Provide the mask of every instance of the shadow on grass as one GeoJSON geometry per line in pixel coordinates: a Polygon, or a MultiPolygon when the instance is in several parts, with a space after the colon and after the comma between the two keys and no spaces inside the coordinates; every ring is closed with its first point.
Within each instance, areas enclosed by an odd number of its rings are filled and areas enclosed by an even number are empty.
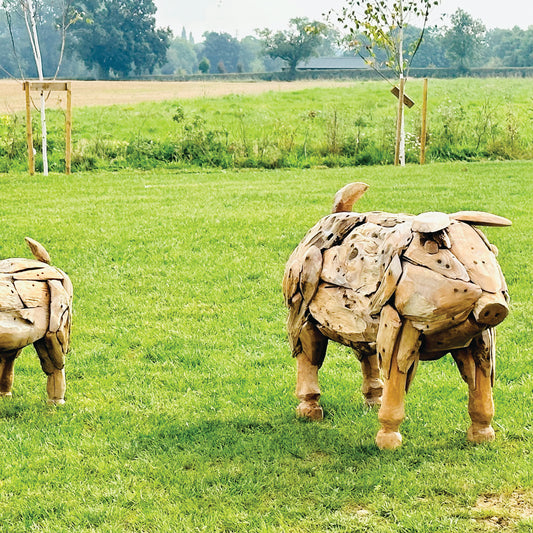
{"type": "Polygon", "coordinates": [[[311,423],[288,417],[274,422],[268,422],[251,419],[222,420],[214,419],[186,424],[167,419],[160,419],[157,427],[147,433],[138,435],[131,449],[134,454],[142,452],[155,453],[159,451],[165,453],[192,453],[213,458],[230,458],[252,459],[259,456],[267,460],[310,461],[319,454],[357,461],[364,461],[381,453],[370,439],[367,444],[355,444],[353,440],[347,439],[340,429],[333,427],[327,423],[311,423]]]}

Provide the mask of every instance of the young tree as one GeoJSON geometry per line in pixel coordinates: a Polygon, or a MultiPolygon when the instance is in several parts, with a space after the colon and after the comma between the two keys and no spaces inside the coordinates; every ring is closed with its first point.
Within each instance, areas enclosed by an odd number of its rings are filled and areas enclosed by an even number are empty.
{"type": "Polygon", "coordinates": [[[324,23],[315,21],[311,22],[306,18],[294,18],[289,21],[289,30],[274,32],[269,29],[258,30],[257,32],[263,42],[263,53],[273,58],[279,58],[286,62],[289,68],[289,72],[294,75],[298,63],[316,54],[317,49],[323,41],[323,34],[327,27],[324,23]]]}
{"type": "MultiPolygon", "coordinates": [[[[61,15],[57,25],[61,33],[61,46],[57,66],[54,77],[58,74],[63,57],[67,29],[78,19],[78,14],[72,10],[70,0],[63,0],[60,10],[54,11],[55,6],[51,2],[45,5],[37,0],[3,0],[2,5],[9,22],[10,29],[12,29],[11,16],[18,13],[24,21],[39,81],[44,81],[43,58],[41,52],[41,47],[38,30],[39,23],[45,18],[40,18],[40,10],[47,10],[53,14],[61,11],[61,15]]],[[[41,91],[40,98],[41,132],[43,167],[43,175],[48,176],[47,138],[46,105],[44,91],[41,91]]],[[[14,54],[17,55],[15,39],[12,43],[14,54]]],[[[24,71],[19,63],[20,74],[24,79],[24,71]]]]}
{"type": "Polygon", "coordinates": [[[470,14],[459,8],[451,17],[452,26],[445,31],[444,42],[446,49],[446,54],[452,64],[456,64],[461,71],[466,71],[480,55],[480,51],[484,43],[484,39],[486,31],[485,27],[480,20],[474,19],[470,14]]]}
{"type": "Polygon", "coordinates": [[[422,41],[431,10],[439,4],[439,0],[347,0],[346,4],[336,16],[338,21],[348,33],[348,46],[364,58],[366,62],[378,71],[380,67],[377,58],[377,49],[383,49],[386,54],[385,66],[392,70],[399,79],[400,93],[397,123],[397,146],[394,162],[405,165],[405,138],[403,104],[403,90],[412,61],[422,41]],[[406,47],[405,34],[407,27],[416,24],[421,27],[419,38],[415,41],[411,47],[406,47]]]}

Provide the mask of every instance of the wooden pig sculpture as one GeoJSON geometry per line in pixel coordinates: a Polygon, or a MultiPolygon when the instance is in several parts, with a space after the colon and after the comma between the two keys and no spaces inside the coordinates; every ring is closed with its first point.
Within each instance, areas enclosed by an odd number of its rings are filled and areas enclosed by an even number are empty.
{"type": "Polygon", "coordinates": [[[508,315],[508,296],[506,284],[496,258],[496,249],[475,226],[509,226],[511,222],[499,216],[475,211],[464,211],[450,215],[442,213],[425,213],[417,216],[379,212],[351,213],[352,205],[369,187],[362,183],[353,183],[340,190],[336,195],[332,214],[321,219],[307,234],[290,257],[285,270],[283,292],[289,311],[287,324],[292,351],[297,360],[297,396],[300,401],[297,412],[300,416],[321,420],[324,414],[318,402],[320,395],[318,372],[324,359],[329,338],[352,348],[362,365],[363,391],[368,406],[381,405],[378,416],[381,427],[375,441],[380,448],[393,449],[401,445],[400,424],[404,418],[404,397],[414,376],[419,360],[435,360],[451,352],[469,389],[469,412],[472,423],[468,431],[468,440],[477,443],[495,439],[491,422],[494,410],[492,395],[495,349],[493,328],[508,315]]]}
{"type": "Polygon", "coordinates": [[[0,396],[10,396],[14,374],[14,361],[24,347],[32,343],[35,347],[43,370],[48,375],[47,390],[49,403],[64,404],[65,382],[64,363],[69,344],[72,304],[72,285],[67,275],[59,269],[49,266],[50,258],[43,246],[31,239],[25,238],[37,260],[18,258],[0,260],[0,396]]]}

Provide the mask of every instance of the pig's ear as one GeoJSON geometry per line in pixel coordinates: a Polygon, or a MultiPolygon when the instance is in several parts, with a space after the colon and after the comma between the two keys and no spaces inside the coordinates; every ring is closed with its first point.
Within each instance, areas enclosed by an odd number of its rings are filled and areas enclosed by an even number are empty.
{"type": "Polygon", "coordinates": [[[485,226],[504,227],[509,226],[513,223],[506,218],[486,212],[476,211],[461,211],[449,215],[451,219],[475,225],[485,226]]]}
{"type": "Polygon", "coordinates": [[[347,212],[352,211],[353,204],[365,193],[369,186],[362,182],[354,182],[345,186],[336,193],[332,210],[332,213],[347,212]]]}

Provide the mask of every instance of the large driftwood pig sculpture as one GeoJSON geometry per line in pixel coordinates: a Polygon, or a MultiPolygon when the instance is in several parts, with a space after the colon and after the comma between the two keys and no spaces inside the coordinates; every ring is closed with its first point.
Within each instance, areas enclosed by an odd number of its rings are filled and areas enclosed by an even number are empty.
{"type": "Polygon", "coordinates": [[[492,395],[495,349],[493,328],[508,315],[508,294],[506,284],[496,258],[497,250],[476,226],[509,226],[511,221],[492,214],[474,211],[463,211],[451,215],[435,212],[415,216],[382,212],[351,213],[353,203],[362,196],[368,186],[362,183],[353,183],[340,190],[335,198],[332,214],[321,219],[307,234],[289,258],[284,275],[283,290],[289,313],[287,324],[292,351],[297,360],[297,396],[300,401],[297,412],[300,416],[321,420],[324,414],[318,402],[320,395],[318,372],[324,360],[328,338],[353,348],[362,366],[364,396],[368,405],[381,405],[378,416],[381,427],[375,440],[380,448],[393,449],[401,445],[400,424],[404,418],[404,397],[414,376],[419,360],[435,360],[451,352],[469,389],[469,413],[472,422],[467,435],[469,440],[476,443],[492,440],[495,434],[491,425],[494,409],[492,395]]]}
{"type": "Polygon", "coordinates": [[[25,238],[36,260],[17,258],[0,260],[0,396],[11,396],[15,359],[24,347],[32,343],[35,347],[43,370],[48,375],[47,390],[49,403],[64,404],[65,382],[64,362],[69,345],[73,289],[72,285],[67,275],[57,268],[49,266],[50,258],[44,247],[32,239],[25,238]]]}

